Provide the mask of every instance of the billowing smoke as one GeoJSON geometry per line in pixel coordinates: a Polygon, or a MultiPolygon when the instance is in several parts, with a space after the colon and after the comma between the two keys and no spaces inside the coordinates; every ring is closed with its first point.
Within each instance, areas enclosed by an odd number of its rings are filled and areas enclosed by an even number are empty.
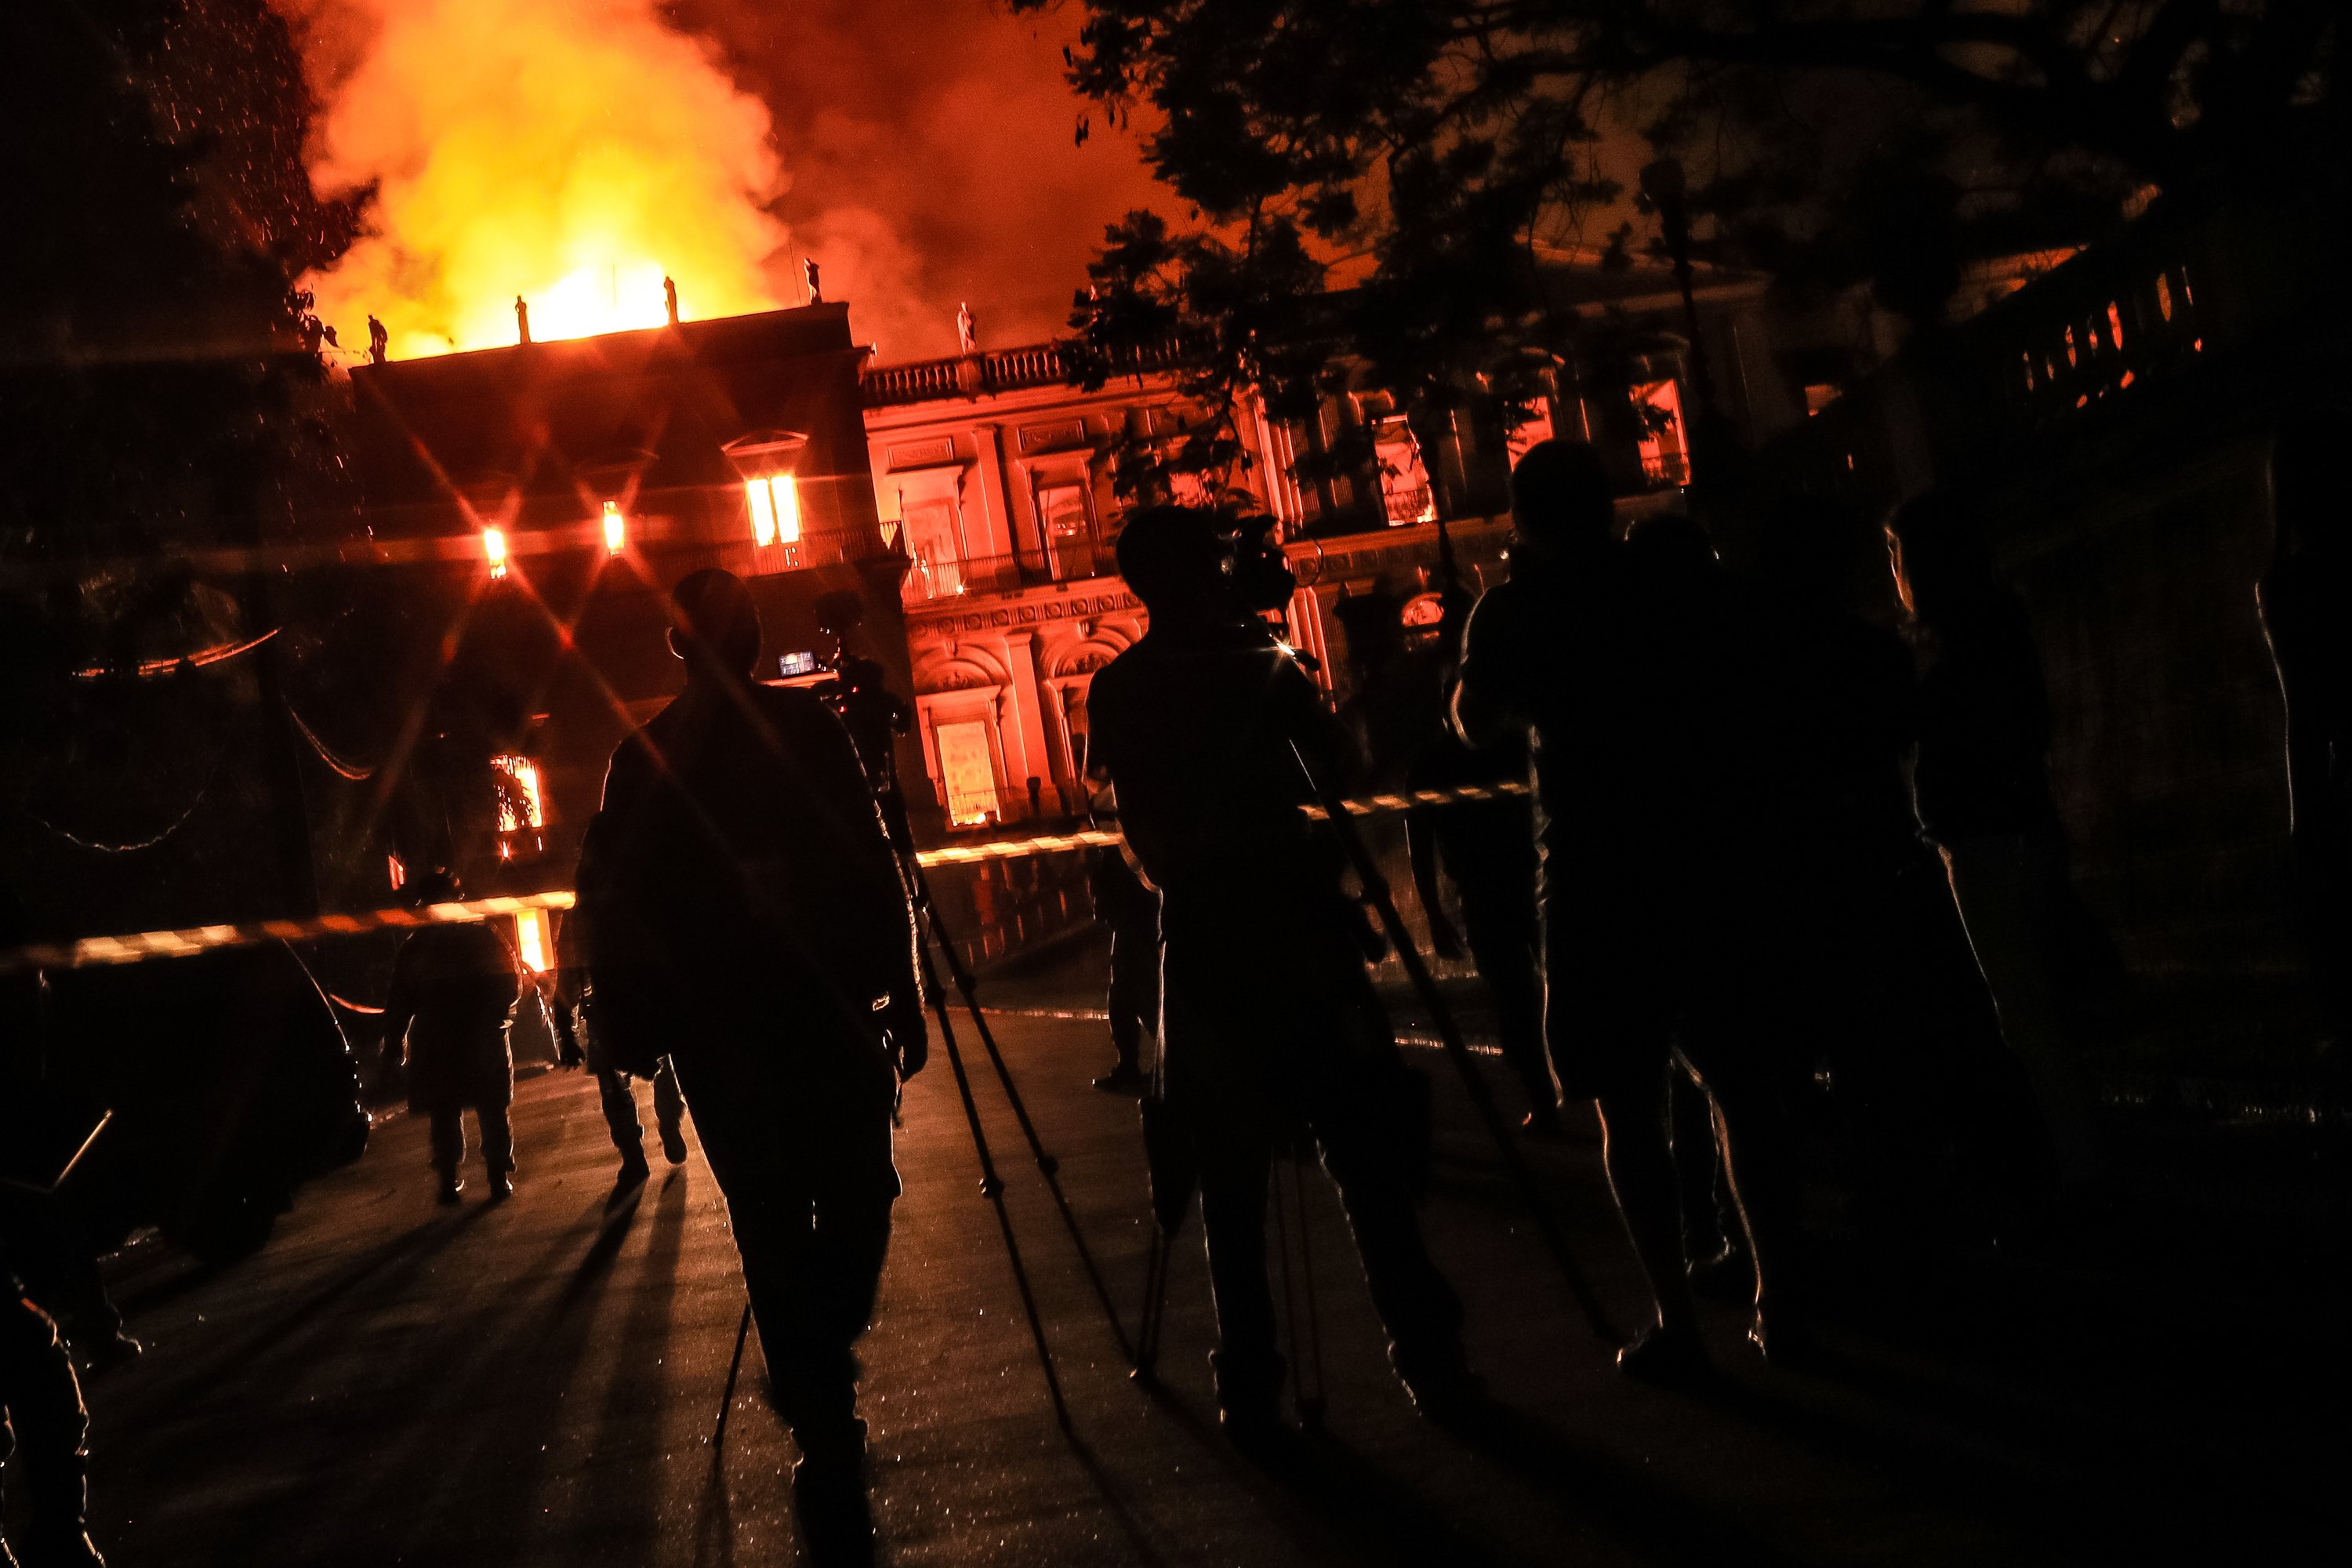
{"type": "Polygon", "coordinates": [[[984,0],[271,0],[295,22],[321,112],[310,164],[322,191],[375,186],[371,236],[312,288],[346,347],[363,343],[368,313],[386,322],[395,358],[515,342],[514,297],[529,299],[533,336],[550,339],[660,322],[665,275],[677,279],[682,315],[700,319],[802,301],[802,255],[819,259],[826,298],[849,300],[854,330],[890,359],[953,353],[956,307],[969,300],[991,343],[1055,334],[1105,224],[1155,195],[1129,144],[1094,125],[1082,145],[1075,128],[1083,110],[1061,80],[1060,44],[1076,17],[1013,18],[984,0]]]}
{"type": "Polygon", "coordinates": [[[1130,208],[1156,205],[1181,218],[1168,193],[1151,181],[1129,137],[1108,127],[1100,111],[1076,100],[1063,79],[1062,46],[1075,41],[1085,9],[1073,3],[1044,16],[1012,16],[994,0],[677,0],[676,15],[721,45],[741,80],[770,104],[793,176],[782,208],[800,247],[824,261],[827,292],[851,300],[853,324],[888,358],[953,353],[958,303],[971,304],[985,344],[1004,345],[1059,335],[1106,226],[1130,208]]]}
{"type": "Polygon", "coordinates": [[[303,26],[306,57],[322,108],[311,164],[314,183],[328,191],[374,185],[373,233],[314,283],[320,313],[348,345],[364,342],[366,315],[381,318],[400,357],[515,342],[514,298],[529,300],[533,335],[551,339],[662,322],[665,275],[677,279],[683,313],[705,318],[783,303],[786,230],[772,211],[786,183],[763,103],[734,85],[708,46],[667,23],[652,0],[278,0],[303,26]]]}

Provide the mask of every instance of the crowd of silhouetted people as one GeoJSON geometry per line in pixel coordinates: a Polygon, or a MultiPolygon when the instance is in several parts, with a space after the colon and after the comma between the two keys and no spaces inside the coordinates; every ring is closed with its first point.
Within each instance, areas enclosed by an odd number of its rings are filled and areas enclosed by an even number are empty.
{"type": "MultiPolygon", "coordinates": [[[[1337,706],[1271,618],[1296,585],[1265,529],[1187,507],[1141,508],[1119,535],[1118,568],[1150,613],[1147,633],[1094,678],[1087,766],[1097,814],[1124,842],[1089,851],[1097,915],[1110,928],[1112,1068],[1097,1087],[1140,1096],[1155,1213],[1172,1230],[1197,1193],[1216,1313],[1215,1395],[1223,1428],[1245,1452],[1281,1441],[1285,1380],[1265,1234],[1271,1170],[1289,1152],[1312,1150],[1337,1185],[1399,1378],[1433,1420],[1475,1420],[1487,1395],[1464,1352],[1462,1301],[1433,1261],[1418,1225],[1432,1143],[1430,1086],[1402,1053],[1372,969],[1402,929],[1378,930],[1334,816],[1301,809],[1355,786],[1487,793],[1410,812],[1403,844],[1433,950],[1475,965],[1530,1139],[1561,1139],[1594,1106],[1611,1187],[1654,1303],[1618,1358],[1631,1375],[1685,1384],[1708,1375],[1694,1292],[1731,1290],[1752,1304],[1750,1339],[1776,1364],[1813,1356],[1822,1289],[1801,1212],[1818,1100],[1834,1101],[1854,1226],[1890,1248],[1962,1230],[2001,1244],[2030,1237],[2066,1194],[2094,1189],[2108,1162],[2084,1068],[2077,992],[2103,961],[2102,934],[2072,894],[2047,767],[2051,721],[2032,632],[1965,506],[1937,494],[1906,504],[1884,531],[1885,614],[1865,614],[1879,531],[1830,502],[1786,501],[1754,521],[1751,574],[1726,567],[1700,521],[1668,510],[1626,526],[1597,452],[1555,439],[1516,466],[1509,579],[1475,596],[1447,574],[1433,626],[1372,595],[1344,608],[1347,699],[1337,706]]],[[[551,972],[535,977],[488,923],[430,925],[404,941],[382,1023],[385,1061],[425,1121],[440,1199],[459,1202],[470,1111],[493,1201],[513,1191],[511,1017],[543,1005],[563,1060],[593,1071],[628,1191],[648,1175],[631,1079],[650,1079],[665,1158],[682,1163],[687,1110],[725,1197],[775,1401],[802,1453],[793,1485],[804,1549],[817,1563],[866,1563],[874,1551],[855,1347],[872,1313],[899,1187],[891,1146],[899,1087],[927,1058],[915,863],[887,757],[897,720],[753,679],[761,627],[748,588],[721,571],[678,583],[669,645],[687,668],[685,692],[615,752],[551,972]]],[[[2341,634],[2307,605],[2331,535],[2292,526],[2314,453],[2282,442],[2280,547],[2262,603],[2297,718],[2296,830],[2315,941],[2342,910],[2341,634]]],[[[47,1563],[98,1561],[81,1530],[81,1405],[48,1318],[16,1295],[0,1320],[0,1377],[47,1563]]],[[[459,896],[438,872],[412,887],[419,903],[459,896]]]]}

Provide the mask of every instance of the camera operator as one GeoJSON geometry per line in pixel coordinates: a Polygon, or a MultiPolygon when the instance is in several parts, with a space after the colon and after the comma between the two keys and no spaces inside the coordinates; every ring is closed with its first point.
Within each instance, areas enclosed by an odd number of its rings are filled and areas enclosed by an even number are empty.
{"type": "Polygon", "coordinates": [[[1664,1383],[1695,1380],[1708,1371],[1683,1254],[1680,1194],[1667,1136],[1666,1089],[1677,1049],[1707,1088],[1759,1281],[1751,1335],[1771,1360],[1801,1355],[1805,1333],[1790,1289],[1795,1197],[1788,1131],[1793,1073],[1787,989],[1796,964],[1773,894],[1784,826],[1772,820],[1779,784],[1759,763],[1780,753],[1759,726],[1770,709],[1754,685],[1758,647],[1752,617],[1705,554],[1647,552],[1614,542],[1612,491],[1597,452],[1586,444],[1555,439],[1531,448],[1512,473],[1515,543],[1511,579],[1481,598],[1468,624],[1454,715],[1472,744],[1531,729],[1540,805],[1547,1039],[1566,1097],[1597,1100],[1612,1189],[1656,1300],[1657,1323],[1619,1355],[1628,1373],[1664,1383]]]}
{"type": "Polygon", "coordinates": [[[870,1563],[873,1545],[853,1346],[871,1319],[898,1189],[890,1130],[898,1080],[919,1070],[926,1055],[910,910],[873,795],[844,724],[811,692],[756,684],[761,623],[745,584],[715,569],[692,574],[676,586],[670,647],[688,666],[684,692],[616,750],[582,863],[591,1031],[603,1031],[616,1066],[636,1072],[668,1054],[728,1205],[777,1405],[801,1450],[793,1488],[804,1552],[818,1563],[870,1563]]]}
{"type": "Polygon", "coordinates": [[[1243,530],[1239,560],[1211,513],[1152,507],[1129,521],[1118,545],[1119,569],[1151,616],[1147,635],[1097,675],[1089,698],[1094,753],[1117,787],[1128,842],[1163,896],[1163,1096],[1196,1154],[1220,1343],[1213,1359],[1223,1425],[1244,1447],[1275,1435],[1282,1374],[1265,1247],[1265,1215],[1273,1152],[1303,1131],[1314,1136],[1344,1202],[1399,1374],[1426,1412],[1454,1415],[1477,1396],[1460,1343],[1461,1306],[1423,1248],[1409,1185],[1402,1062],[1367,976],[1332,858],[1297,809],[1311,794],[1294,745],[1328,768],[1341,744],[1314,683],[1253,612],[1286,597],[1289,573],[1252,528],[1243,530]]]}

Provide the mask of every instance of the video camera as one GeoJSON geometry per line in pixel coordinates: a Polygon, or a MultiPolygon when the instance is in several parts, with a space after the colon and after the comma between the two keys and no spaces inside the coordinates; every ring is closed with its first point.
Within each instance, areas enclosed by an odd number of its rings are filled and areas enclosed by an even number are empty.
{"type": "Polygon", "coordinates": [[[1235,593],[1246,609],[1255,614],[1278,613],[1287,606],[1298,585],[1282,546],[1272,538],[1276,521],[1268,514],[1250,514],[1234,520],[1228,546],[1232,560],[1231,580],[1235,593]]]}

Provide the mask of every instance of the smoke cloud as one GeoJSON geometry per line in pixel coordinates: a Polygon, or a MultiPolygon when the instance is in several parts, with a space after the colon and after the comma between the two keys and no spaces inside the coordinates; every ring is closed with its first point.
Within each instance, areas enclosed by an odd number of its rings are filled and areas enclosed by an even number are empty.
{"type": "Polygon", "coordinates": [[[1013,17],[985,0],[681,0],[675,14],[721,46],[743,81],[769,103],[794,175],[782,209],[802,246],[824,261],[827,293],[852,300],[853,323],[889,358],[954,353],[957,305],[971,303],[985,344],[1003,345],[1059,336],[1105,227],[1129,209],[1169,200],[1142,165],[1133,142],[1074,97],[1063,78],[1063,45],[1075,42],[1081,16],[1076,5],[1043,16],[1013,17]],[[1090,119],[1083,144],[1075,133],[1081,116],[1090,119]]]}
{"type": "Polygon", "coordinates": [[[553,338],[661,322],[664,275],[677,277],[685,313],[709,317],[781,303],[774,279],[788,234],[772,211],[786,184],[764,105],[735,86],[708,46],[667,24],[650,0],[283,0],[301,27],[312,84],[323,105],[311,161],[314,184],[326,190],[375,187],[374,232],[315,283],[321,314],[349,343],[361,341],[368,312],[383,320],[401,356],[515,342],[514,297],[529,298],[534,335],[553,338]]]}
{"type": "Polygon", "coordinates": [[[331,272],[312,279],[322,316],[353,346],[371,311],[387,323],[395,357],[515,342],[514,297],[529,298],[533,334],[546,339],[660,322],[663,276],[675,278],[688,319],[800,302],[802,254],[820,261],[826,297],[849,300],[854,329],[889,359],[953,353],[956,307],[969,300],[991,344],[1056,335],[1104,225],[1155,195],[1130,143],[1094,124],[1081,145],[1075,128],[1084,110],[1061,79],[1061,47],[1076,17],[1014,18],[976,0],[272,0],[295,24],[321,112],[310,162],[322,192],[374,186],[373,232],[331,272]]]}

